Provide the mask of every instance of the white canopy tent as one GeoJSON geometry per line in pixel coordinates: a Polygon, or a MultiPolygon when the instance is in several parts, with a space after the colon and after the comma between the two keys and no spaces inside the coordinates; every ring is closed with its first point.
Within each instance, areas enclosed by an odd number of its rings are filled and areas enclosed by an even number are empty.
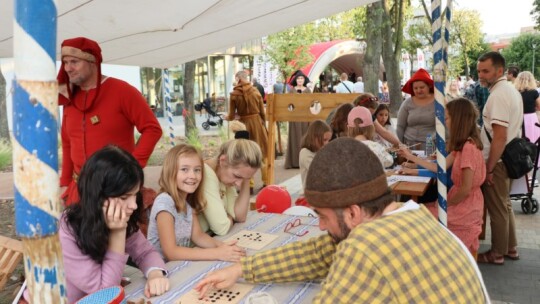
{"type": "MultiPolygon", "coordinates": [[[[97,40],[103,51],[104,62],[112,64],[158,67],[170,67],[223,50],[238,43],[257,38],[317,19],[373,2],[375,0],[341,0],[337,1],[319,0],[275,0],[271,1],[225,0],[201,0],[193,1],[159,0],[155,1],[141,0],[56,0],[58,9],[58,25],[57,46],[65,39],[82,36],[97,40]]],[[[13,36],[14,0],[0,0],[0,57],[13,57],[13,36]]]]}

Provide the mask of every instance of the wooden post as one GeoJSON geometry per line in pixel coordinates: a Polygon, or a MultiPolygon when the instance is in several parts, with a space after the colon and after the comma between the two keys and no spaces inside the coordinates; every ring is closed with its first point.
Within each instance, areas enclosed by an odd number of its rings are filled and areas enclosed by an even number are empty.
{"type": "MultiPolygon", "coordinates": [[[[286,122],[290,121],[299,122],[310,122],[318,119],[325,120],[332,110],[341,104],[346,103],[352,103],[355,98],[361,94],[354,93],[347,94],[312,93],[314,94],[269,94],[267,97],[267,120],[272,127],[277,122],[286,122]],[[318,102],[321,111],[317,114],[312,114],[311,107],[315,107],[318,102]],[[290,111],[291,105],[294,107],[290,111]]],[[[268,185],[274,184],[275,154],[275,144],[268,144],[268,149],[267,153],[268,157],[268,185]]],[[[275,142],[275,128],[270,128],[269,133],[269,143],[275,142]]]]}

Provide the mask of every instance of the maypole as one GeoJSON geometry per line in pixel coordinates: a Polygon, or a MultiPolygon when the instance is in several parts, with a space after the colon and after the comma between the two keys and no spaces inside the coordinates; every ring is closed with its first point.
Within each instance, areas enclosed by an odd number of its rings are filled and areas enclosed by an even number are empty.
{"type": "Polygon", "coordinates": [[[58,161],[58,138],[57,125],[58,107],[57,103],[58,93],[55,64],[56,50],[57,10],[55,1],[47,0],[15,0],[14,42],[15,76],[13,84],[14,89],[13,122],[14,137],[13,144],[13,159],[16,231],[22,239],[24,251],[24,266],[32,303],[66,303],[66,292],[61,249],[58,234],[58,219],[60,215],[58,161]]]}
{"type": "Polygon", "coordinates": [[[175,146],[174,138],[173,115],[171,100],[170,95],[170,82],[169,73],[168,69],[163,69],[162,76],[163,81],[162,81],[164,96],[164,98],[166,102],[166,108],[168,121],[168,125],[170,142],[171,146],[175,146]]]}
{"type": "Polygon", "coordinates": [[[445,92],[448,58],[447,53],[449,37],[449,29],[451,18],[451,10],[452,0],[447,0],[447,5],[444,32],[444,36],[441,35],[443,24],[443,19],[441,13],[441,0],[432,0],[432,22],[433,44],[434,63],[433,74],[435,90],[436,132],[437,163],[438,195],[438,201],[439,205],[438,212],[439,221],[446,226],[447,224],[447,186],[448,184],[446,170],[446,156],[447,156],[445,144],[445,107],[446,101],[445,96],[445,92]]]}

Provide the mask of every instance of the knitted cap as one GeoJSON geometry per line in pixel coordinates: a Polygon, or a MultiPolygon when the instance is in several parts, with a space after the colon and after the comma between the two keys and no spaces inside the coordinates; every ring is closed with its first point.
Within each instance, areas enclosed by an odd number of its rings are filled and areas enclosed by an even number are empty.
{"type": "Polygon", "coordinates": [[[434,83],[429,74],[426,70],[421,68],[408,80],[402,88],[403,92],[412,95],[410,96],[414,96],[414,92],[412,88],[413,83],[417,81],[421,81],[427,84],[430,89],[431,93],[433,91],[434,87],[434,83]]]}
{"type": "Polygon", "coordinates": [[[374,200],[388,193],[388,187],[385,173],[377,156],[364,144],[352,138],[341,137],[332,141],[317,152],[311,164],[306,177],[305,196],[307,201],[314,207],[331,208],[339,208],[374,200]]]}
{"type": "Polygon", "coordinates": [[[348,127],[364,127],[368,126],[373,125],[373,120],[371,112],[366,108],[361,106],[357,106],[350,111],[348,115],[348,127]]]}

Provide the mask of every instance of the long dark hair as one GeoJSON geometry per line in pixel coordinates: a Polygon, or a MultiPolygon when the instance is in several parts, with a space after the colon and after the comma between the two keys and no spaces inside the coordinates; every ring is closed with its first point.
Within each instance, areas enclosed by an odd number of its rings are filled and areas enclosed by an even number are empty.
{"type": "MultiPolygon", "coordinates": [[[[109,198],[119,197],[142,185],[144,181],[144,172],[134,157],[126,151],[116,146],[109,145],[94,153],[86,162],[82,168],[77,185],[80,198],[79,202],[68,207],[65,212],[66,222],[76,240],[78,247],[95,261],[101,264],[107,251],[110,231],[106,224],[102,207],[105,201],[109,198]]],[[[129,219],[127,229],[127,237],[138,231],[137,221],[143,206],[140,190],[136,196],[137,208],[129,219]]]]}

